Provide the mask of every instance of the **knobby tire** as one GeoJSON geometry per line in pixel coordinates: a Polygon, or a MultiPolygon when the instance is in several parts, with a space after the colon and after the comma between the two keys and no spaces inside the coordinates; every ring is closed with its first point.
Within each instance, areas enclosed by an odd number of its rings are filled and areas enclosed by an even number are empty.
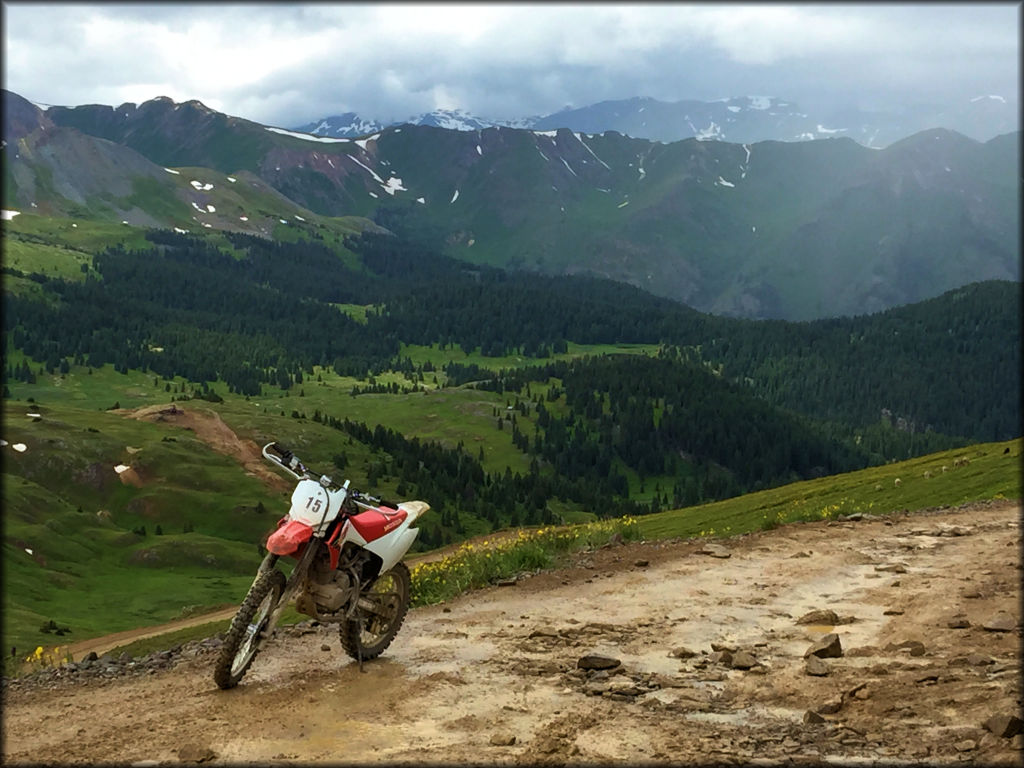
{"type": "Polygon", "coordinates": [[[388,614],[384,618],[364,613],[359,609],[355,618],[340,625],[340,636],[342,647],[349,656],[360,662],[376,658],[389,646],[401,627],[410,604],[411,580],[410,573],[406,565],[400,562],[387,572],[380,575],[373,585],[361,596],[369,598],[388,614]]]}
{"type": "Polygon", "coordinates": [[[274,569],[262,573],[254,582],[229,627],[214,672],[214,680],[221,689],[227,689],[237,685],[257,655],[265,639],[262,634],[270,615],[280,599],[285,585],[285,576],[281,571],[274,569]]]}

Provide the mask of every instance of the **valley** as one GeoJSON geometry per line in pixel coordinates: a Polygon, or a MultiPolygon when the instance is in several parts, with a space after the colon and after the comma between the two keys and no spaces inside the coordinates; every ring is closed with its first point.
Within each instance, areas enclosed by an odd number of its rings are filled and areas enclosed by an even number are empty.
{"type": "MultiPolygon", "coordinates": [[[[1019,424],[1018,297],[1012,283],[977,283],[928,302],[866,317],[798,324],[718,318],[619,284],[580,277],[551,278],[471,267],[386,235],[348,236],[344,248],[320,241],[272,242],[231,232],[196,235],[65,223],[24,214],[5,225],[4,238],[22,245],[5,269],[4,435],[5,646],[46,648],[192,616],[239,600],[288,489],[252,457],[258,446],[275,439],[298,449],[311,465],[344,473],[358,487],[387,497],[428,499],[437,513],[424,517],[417,554],[510,527],[567,524],[697,507],[806,482],[885,467],[888,462],[935,454],[933,473],[970,445],[1014,439],[1019,424]]],[[[1019,494],[1019,483],[1002,470],[966,485],[961,474],[936,479],[914,508],[1019,494]]],[[[899,503],[911,497],[890,487],[895,469],[859,487],[855,502],[899,503]]],[[[709,519],[686,535],[720,526],[709,519]]],[[[761,521],[746,515],[747,531],[761,521]]]]}

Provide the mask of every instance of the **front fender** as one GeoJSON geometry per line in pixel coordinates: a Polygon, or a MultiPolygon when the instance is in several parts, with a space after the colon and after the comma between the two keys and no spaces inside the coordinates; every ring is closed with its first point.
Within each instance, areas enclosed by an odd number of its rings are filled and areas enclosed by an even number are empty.
{"type": "Polygon", "coordinates": [[[290,520],[268,537],[267,544],[268,551],[276,555],[294,555],[312,536],[313,528],[309,525],[297,520],[290,520]]]}

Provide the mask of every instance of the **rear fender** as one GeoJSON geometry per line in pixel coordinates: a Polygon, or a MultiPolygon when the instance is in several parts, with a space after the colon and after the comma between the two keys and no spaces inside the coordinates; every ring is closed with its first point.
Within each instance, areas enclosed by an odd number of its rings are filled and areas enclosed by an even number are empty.
{"type": "Polygon", "coordinates": [[[411,525],[431,508],[428,503],[421,501],[408,501],[398,504],[399,509],[405,512],[407,516],[398,527],[381,537],[367,544],[365,548],[382,559],[381,573],[389,570],[403,558],[417,537],[419,530],[411,525]]]}
{"type": "Polygon", "coordinates": [[[381,569],[382,573],[390,569],[401,560],[408,551],[418,534],[419,529],[409,527],[407,519],[403,524],[388,534],[367,544],[365,548],[380,558],[382,562],[381,569]]]}

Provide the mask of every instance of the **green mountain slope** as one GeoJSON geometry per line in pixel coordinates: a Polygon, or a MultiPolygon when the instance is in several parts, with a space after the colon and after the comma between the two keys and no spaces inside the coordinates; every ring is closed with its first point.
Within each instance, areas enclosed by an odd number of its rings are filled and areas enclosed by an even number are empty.
{"type": "Polygon", "coordinates": [[[55,124],[46,114],[16,95],[4,91],[5,137],[3,172],[3,207],[23,215],[69,218],[75,229],[84,222],[122,223],[139,227],[173,228],[186,233],[206,229],[236,231],[291,240],[302,235],[336,240],[354,232],[379,229],[368,220],[356,217],[321,217],[296,203],[254,174],[241,169],[232,175],[193,163],[176,167],[157,164],[125,144],[109,140],[97,126],[90,125],[100,137],[55,124]]]}
{"type": "Polygon", "coordinates": [[[466,133],[416,125],[391,128],[361,140],[322,140],[283,133],[214,112],[195,102],[177,105],[162,98],[139,106],[51,108],[46,115],[56,123],[127,145],[159,164],[202,166],[228,173],[249,171],[304,208],[324,216],[365,216],[411,239],[469,261],[553,273],[589,273],[627,282],[718,314],[796,319],[860,314],[929,298],[974,280],[1020,280],[1018,145],[1016,135],[981,144],[946,130],[927,131],[876,152],[847,139],[741,145],[692,139],[663,145],[610,132],[594,137],[569,131],[539,132],[501,128],[466,133]]]}

